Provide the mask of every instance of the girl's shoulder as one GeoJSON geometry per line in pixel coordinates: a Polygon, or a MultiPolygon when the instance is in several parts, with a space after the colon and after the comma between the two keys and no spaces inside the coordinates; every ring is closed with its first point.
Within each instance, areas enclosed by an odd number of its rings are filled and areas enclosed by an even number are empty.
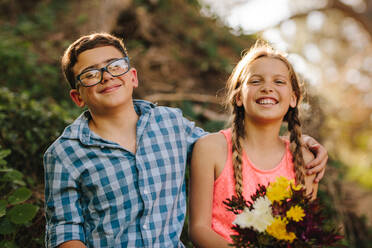
{"type": "Polygon", "coordinates": [[[215,133],[211,133],[199,138],[194,147],[193,151],[193,155],[196,154],[203,154],[203,156],[216,159],[220,156],[224,156],[227,151],[227,142],[225,137],[221,132],[217,132],[215,133]]]}
{"type": "Polygon", "coordinates": [[[192,154],[192,168],[202,168],[201,173],[205,173],[206,168],[211,168],[213,171],[216,179],[223,169],[225,164],[228,157],[228,147],[226,139],[222,132],[215,133],[211,133],[207,135],[200,138],[195,145],[192,154]]]}
{"type": "Polygon", "coordinates": [[[214,132],[216,133],[211,133],[204,136],[200,138],[199,139],[196,144],[196,145],[204,147],[208,147],[216,149],[217,148],[226,148],[227,146],[227,142],[225,136],[220,132],[214,132]]]}

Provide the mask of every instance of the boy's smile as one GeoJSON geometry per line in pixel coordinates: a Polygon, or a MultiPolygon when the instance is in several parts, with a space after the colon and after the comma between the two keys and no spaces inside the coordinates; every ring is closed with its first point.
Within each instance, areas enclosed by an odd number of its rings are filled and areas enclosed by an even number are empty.
{"type": "Polygon", "coordinates": [[[118,88],[122,86],[122,84],[113,84],[115,85],[108,86],[99,91],[99,93],[103,94],[110,93],[117,90],[118,88]]]}
{"type": "MultiPolygon", "coordinates": [[[[102,81],[96,85],[89,87],[85,87],[79,84],[77,88],[70,91],[70,95],[74,102],[80,107],[87,105],[90,111],[97,113],[104,113],[114,108],[129,104],[131,104],[133,88],[138,86],[137,74],[135,69],[131,68],[128,72],[120,76],[115,77],[106,71],[103,72],[102,77],[102,81]]],[[[98,69],[117,59],[123,58],[124,56],[118,49],[112,46],[104,46],[87,50],[79,54],[77,63],[73,66],[73,70],[76,76],[89,69],[98,69]]]]}

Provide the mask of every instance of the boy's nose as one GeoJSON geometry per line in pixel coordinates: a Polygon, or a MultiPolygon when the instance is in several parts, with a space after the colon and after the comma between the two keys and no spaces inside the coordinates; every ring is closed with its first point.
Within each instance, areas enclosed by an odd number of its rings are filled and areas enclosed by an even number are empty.
{"type": "Polygon", "coordinates": [[[103,71],[102,74],[102,82],[100,83],[106,83],[106,81],[112,79],[113,77],[109,72],[105,71],[103,71]]]}

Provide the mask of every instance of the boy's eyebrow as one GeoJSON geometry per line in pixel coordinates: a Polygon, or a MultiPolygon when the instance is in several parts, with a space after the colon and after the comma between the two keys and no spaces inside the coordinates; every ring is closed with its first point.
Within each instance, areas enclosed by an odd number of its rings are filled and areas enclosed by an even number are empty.
{"type": "Polygon", "coordinates": [[[98,66],[101,64],[106,64],[114,60],[115,60],[120,58],[111,58],[109,59],[108,59],[98,64],[95,64],[87,67],[82,70],[81,73],[90,69],[98,69],[98,66]]]}

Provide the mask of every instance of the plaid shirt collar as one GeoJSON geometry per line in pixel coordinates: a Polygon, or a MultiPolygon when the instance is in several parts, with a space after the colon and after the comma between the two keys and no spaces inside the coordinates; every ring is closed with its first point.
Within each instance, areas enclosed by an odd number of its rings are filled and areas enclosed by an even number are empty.
{"type": "MultiPolygon", "coordinates": [[[[97,145],[97,142],[104,141],[93,133],[90,129],[88,125],[89,121],[91,117],[89,110],[84,111],[72,124],[65,129],[62,135],[63,138],[74,139],[78,139],[83,144],[89,146],[93,145],[97,145]]],[[[148,118],[151,114],[151,110],[157,106],[150,102],[143,100],[139,100],[135,99],[133,100],[135,112],[144,120],[140,121],[137,126],[138,130],[138,134],[143,132],[144,128],[145,127],[141,128],[141,123],[146,123],[148,118]]]]}

